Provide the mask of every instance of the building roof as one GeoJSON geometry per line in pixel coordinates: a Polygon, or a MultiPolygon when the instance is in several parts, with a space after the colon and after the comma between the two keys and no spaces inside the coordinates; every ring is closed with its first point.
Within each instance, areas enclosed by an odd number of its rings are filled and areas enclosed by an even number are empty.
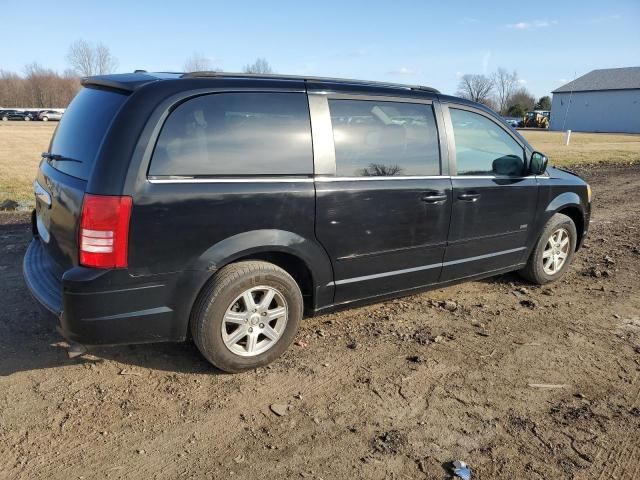
{"type": "Polygon", "coordinates": [[[640,89],[640,67],[627,67],[625,68],[601,69],[592,71],[560,87],[551,93],[557,93],[587,91],[640,89]]]}

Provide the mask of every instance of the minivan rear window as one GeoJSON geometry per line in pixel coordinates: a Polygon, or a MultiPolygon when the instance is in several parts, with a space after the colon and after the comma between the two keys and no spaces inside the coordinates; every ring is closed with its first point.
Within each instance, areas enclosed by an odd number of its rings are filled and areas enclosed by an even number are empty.
{"type": "Polygon", "coordinates": [[[59,171],[84,180],[88,180],[90,175],[100,147],[108,128],[115,115],[126,99],[126,95],[111,91],[93,88],[83,88],[69,105],[56,130],[50,148],[50,153],[66,158],[62,160],[51,160],[51,165],[59,171]]]}

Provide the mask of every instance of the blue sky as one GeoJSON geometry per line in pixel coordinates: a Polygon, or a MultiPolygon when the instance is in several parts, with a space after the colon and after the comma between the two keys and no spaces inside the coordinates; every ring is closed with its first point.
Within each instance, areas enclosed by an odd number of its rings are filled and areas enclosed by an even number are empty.
{"type": "Polygon", "coordinates": [[[186,60],[195,53],[201,54],[226,71],[239,71],[258,57],[265,57],[278,73],[371,79],[433,86],[446,93],[455,93],[461,73],[490,73],[499,66],[517,71],[524,85],[537,96],[546,94],[575,77],[597,68],[640,66],[640,1],[472,1],[425,2],[396,0],[376,1],[251,1],[219,2],[214,0],[170,2],[140,0],[99,2],[83,1],[0,0],[0,24],[4,33],[0,48],[0,69],[22,71],[25,64],[36,61],[45,66],[61,71],[67,67],[65,57],[69,44],[77,39],[105,43],[119,60],[119,70],[124,72],[136,69],[181,71],[186,60]]]}

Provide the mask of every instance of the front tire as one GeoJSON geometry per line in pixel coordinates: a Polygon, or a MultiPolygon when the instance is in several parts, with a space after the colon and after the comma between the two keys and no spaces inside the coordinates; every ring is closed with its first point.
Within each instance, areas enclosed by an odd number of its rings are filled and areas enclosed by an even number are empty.
{"type": "Polygon", "coordinates": [[[558,280],[567,270],[573,258],[577,243],[577,231],[573,220],[567,215],[556,213],[547,223],[525,267],[518,273],[524,278],[536,284],[542,285],[558,280]]]}
{"type": "Polygon", "coordinates": [[[192,335],[198,348],[206,359],[221,370],[232,373],[253,369],[269,364],[280,356],[293,341],[303,314],[303,301],[300,289],[294,279],[284,270],[270,263],[261,261],[243,261],[226,266],[220,270],[205,287],[196,301],[190,321],[192,335]]]}
{"type": "Polygon", "coordinates": [[[49,121],[49,118],[45,116],[44,118],[43,116],[41,120],[45,122],[49,121]]]}

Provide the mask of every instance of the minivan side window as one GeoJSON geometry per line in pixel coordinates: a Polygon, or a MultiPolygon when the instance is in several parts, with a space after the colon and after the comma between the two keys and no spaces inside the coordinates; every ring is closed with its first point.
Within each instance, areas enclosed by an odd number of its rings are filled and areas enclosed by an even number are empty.
{"type": "Polygon", "coordinates": [[[524,172],[524,149],[507,132],[494,122],[485,116],[470,111],[453,108],[449,108],[453,129],[456,154],[457,175],[487,175],[510,176],[522,176],[524,172]]]}
{"type": "Polygon", "coordinates": [[[334,137],[337,176],[355,177],[378,176],[423,176],[440,174],[440,155],[437,129],[432,105],[412,103],[363,100],[329,99],[329,105],[334,137]]]}
{"type": "Polygon", "coordinates": [[[169,116],[163,126],[155,147],[149,171],[149,176],[209,176],[313,174],[313,164],[309,111],[307,98],[304,93],[266,93],[224,93],[204,95],[186,101],[178,106],[169,116]]]}

